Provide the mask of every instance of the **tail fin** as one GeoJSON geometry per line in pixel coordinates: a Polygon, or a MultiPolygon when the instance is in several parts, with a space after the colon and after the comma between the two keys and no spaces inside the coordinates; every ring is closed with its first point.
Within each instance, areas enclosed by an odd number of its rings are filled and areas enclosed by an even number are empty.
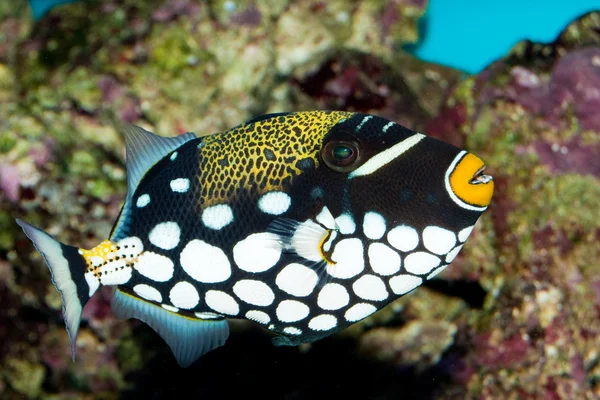
{"type": "Polygon", "coordinates": [[[51,273],[53,283],[57,290],[61,293],[63,305],[63,315],[71,344],[73,360],[75,356],[75,344],[83,308],[91,296],[100,285],[95,282],[88,282],[85,275],[87,266],[86,261],[78,248],[60,243],[45,232],[21,220],[17,219],[16,221],[27,236],[33,243],[35,247],[42,255],[51,273]]]}

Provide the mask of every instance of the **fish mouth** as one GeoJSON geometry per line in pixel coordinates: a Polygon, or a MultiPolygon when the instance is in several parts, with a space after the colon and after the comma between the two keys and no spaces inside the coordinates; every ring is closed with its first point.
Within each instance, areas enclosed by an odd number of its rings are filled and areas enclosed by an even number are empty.
{"type": "Polygon", "coordinates": [[[469,181],[469,184],[475,185],[480,184],[486,184],[493,180],[493,176],[484,174],[486,167],[487,166],[483,165],[477,170],[473,176],[469,181]]]}

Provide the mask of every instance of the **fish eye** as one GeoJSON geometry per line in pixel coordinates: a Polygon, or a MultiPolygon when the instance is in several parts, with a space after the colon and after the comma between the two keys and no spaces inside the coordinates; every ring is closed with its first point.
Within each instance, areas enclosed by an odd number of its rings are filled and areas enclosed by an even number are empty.
{"type": "Polygon", "coordinates": [[[360,151],[357,143],[350,141],[329,141],[324,147],[322,151],[322,157],[328,167],[336,171],[343,172],[347,172],[355,169],[358,165],[358,161],[360,157],[360,151]]]}

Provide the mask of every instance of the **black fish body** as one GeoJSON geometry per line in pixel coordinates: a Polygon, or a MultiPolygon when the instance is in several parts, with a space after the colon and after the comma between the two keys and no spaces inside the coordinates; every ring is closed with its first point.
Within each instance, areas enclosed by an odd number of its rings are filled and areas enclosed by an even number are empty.
{"type": "Polygon", "coordinates": [[[228,336],[227,318],[250,319],[277,334],[275,345],[295,345],[320,339],[361,320],[441,272],[457,255],[482,212],[487,208],[493,192],[493,180],[482,172],[485,165],[476,156],[443,142],[412,131],[380,117],[356,113],[315,111],[262,116],[225,132],[198,138],[190,133],[174,138],[163,138],[136,127],[126,129],[128,182],[127,198],[109,239],[89,251],[61,244],[42,231],[18,220],[49,266],[56,287],[62,294],[67,329],[74,344],[83,306],[101,284],[116,286],[112,306],[118,317],[137,318],[151,325],[169,344],[181,365],[189,365],[204,353],[223,344],[228,336]]]}

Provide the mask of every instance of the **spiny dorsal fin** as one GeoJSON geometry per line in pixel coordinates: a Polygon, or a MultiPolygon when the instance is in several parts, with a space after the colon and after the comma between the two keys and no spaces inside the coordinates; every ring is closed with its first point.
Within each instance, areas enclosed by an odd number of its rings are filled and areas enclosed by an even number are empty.
{"type": "Polygon", "coordinates": [[[207,352],[223,345],[228,338],[229,332],[227,321],[223,319],[208,320],[192,319],[166,310],[159,306],[140,299],[117,288],[114,293],[111,304],[112,310],[118,318],[136,318],[146,323],[157,332],[170,347],[180,366],[187,367],[207,352]]]}
{"type": "Polygon", "coordinates": [[[129,124],[121,128],[125,137],[126,147],[126,163],[128,186],[127,197],[119,218],[115,226],[111,235],[111,240],[117,240],[121,239],[128,225],[130,213],[132,197],[137,187],[147,171],[170,152],[196,137],[193,133],[189,132],[175,137],[164,137],[156,135],[137,126],[129,124]]]}

